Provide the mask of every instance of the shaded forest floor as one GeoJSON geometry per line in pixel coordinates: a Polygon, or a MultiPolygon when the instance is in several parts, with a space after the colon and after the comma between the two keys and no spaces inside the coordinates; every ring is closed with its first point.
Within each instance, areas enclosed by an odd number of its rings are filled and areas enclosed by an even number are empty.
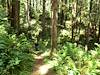
{"type": "Polygon", "coordinates": [[[52,66],[49,64],[44,63],[44,61],[48,55],[42,54],[37,54],[35,57],[35,64],[33,66],[33,71],[31,75],[55,75],[55,73],[52,69],[53,66],[52,66]]]}

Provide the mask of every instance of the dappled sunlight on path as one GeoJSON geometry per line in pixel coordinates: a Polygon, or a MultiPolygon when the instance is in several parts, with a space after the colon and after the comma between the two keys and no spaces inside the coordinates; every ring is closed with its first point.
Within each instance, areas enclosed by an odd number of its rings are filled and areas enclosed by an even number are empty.
{"type": "Polygon", "coordinates": [[[33,67],[33,71],[32,75],[55,75],[53,71],[52,72],[51,68],[54,67],[49,64],[44,64],[44,62],[43,62],[45,57],[48,55],[42,54],[40,55],[35,56],[36,61],[33,67]]]}

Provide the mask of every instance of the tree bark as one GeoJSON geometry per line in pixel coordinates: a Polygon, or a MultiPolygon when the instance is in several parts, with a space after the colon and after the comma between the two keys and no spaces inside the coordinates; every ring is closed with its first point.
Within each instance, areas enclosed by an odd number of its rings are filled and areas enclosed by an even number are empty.
{"type": "Polygon", "coordinates": [[[12,0],[12,5],[11,18],[11,27],[12,27],[16,30],[18,31],[19,27],[20,19],[19,21],[20,8],[20,1],[18,0],[12,0]]]}
{"type": "Polygon", "coordinates": [[[77,11],[77,2],[78,1],[74,0],[72,4],[72,43],[75,37],[74,36],[74,28],[76,27],[76,23],[77,11]]]}
{"type": "Polygon", "coordinates": [[[30,3],[29,8],[29,18],[31,21],[32,17],[32,1],[30,0],[29,3],[30,1],[29,5],[30,3]]]}
{"type": "Polygon", "coordinates": [[[52,46],[51,52],[51,56],[53,52],[56,48],[57,50],[57,0],[53,0],[51,1],[52,3],[52,21],[51,34],[51,48],[52,46]]]}
{"type": "MultiPolygon", "coordinates": [[[[100,16],[98,17],[99,23],[99,24],[98,31],[99,29],[98,36],[98,41],[100,44],[100,16]]],[[[98,16],[100,13],[100,0],[97,2],[99,3],[98,6],[99,10],[98,8],[98,16]]]]}
{"type": "Polygon", "coordinates": [[[43,6],[42,19],[42,40],[45,36],[46,38],[46,32],[45,19],[45,6],[46,0],[43,0],[43,6]]]}
{"type": "Polygon", "coordinates": [[[8,22],[11,23],[11,10],[12,12],[11,8],[12,10],[11,5],[11,1],[9,0],[7,0],[7,5],[8,17],[8,22]]]}
{"type": "Polygon", "coordinates": [[[25,3],[26,7],[26,21],[28,25],[29,28],[30,26],[30,10],[29,12],[30,6],[30,1],[28,0],[27,1],[26,5],[25,3]]]}

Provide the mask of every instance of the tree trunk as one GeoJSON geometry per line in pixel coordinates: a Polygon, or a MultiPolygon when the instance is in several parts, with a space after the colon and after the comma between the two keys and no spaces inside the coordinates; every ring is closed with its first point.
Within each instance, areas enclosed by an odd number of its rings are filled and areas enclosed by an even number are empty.
{"type": "Polygon", "coordinates": [[[37,0],[35,0],[36,2],[36,12],[38,9],[38,4],[37,0]]]}
{"type": "Polygon", "coordinates": [[[100,44],[100,19],[99,21],[99,28],[98,37],[98,41],[100,44]]]}
{"type": "Polygon", "coordinates": [[[46,38],[46,32],[45,19],[45,6],[46,0],[43,0],[43,6],[42,19],[42,40],[45,36],[46,38]]]}
{"type": "Polygon", "coordinates": [[[74,28],[76,27],[76,23],[77,11],[77,2],[78,1],[74,0],[72,4],[72,43],[75,37],[74,36],[74,28]]]}
{"type": "Polygon", "coordinates": [[[33,9],[34,7],[34,0],[33,1],[33,9]]]}
{"type": "Polygon", "coordinates": [[[30,3],[29,8],[29,18],[31,21],[32,17],[32,1],[30,0],[29,3],[30,1],[29,5],[30,3]]]}
{"type": "Polygon", "coordinates": [[[7,0],[7,5],[8,17],[8,22],[11,23],[11,10],[12,12],[11,7],[11,1],[9,0],[7,0]]]}
{"type": "Polygon", "coordinates": [[[40,0],[40,5],[42,5],[42,0],[40,0]]]}
{"type": "Polygon", "coordinates": [[[28,0],[27,1],[26,5],[25,3],[26,7],[26,21],[28,25],[29,28],[30,26],[30,14],[29,10],[30,6],[30,1],[28,0]]]}
{"type": "MultiPolygon", "coordinates": [[[[98,41],[100,44],[100,16],[98,17],[99,23],[99,28],[98,37],[98,41]]],[[[98,14],[100,14],[100,0],[97,2],[99,3],[98,6],[99,10],[98,8],[98,14]]]]}
{"type": "Polygon", "coordinates": [[[51,56],[53,52],[56,48],[57,50],[57,0],[53,0],[51,1],[52,3],[52,21],[51,34],[51,45],[52,47],[51,52],[51,56]]]}
{"type": "Polygon", "coordinates": [[[12,12],[11,17],[11,27],[13,27],[17,32],[19,28],[19,22],[20,22],[19,18],[20,10],[20,1],[18,0],[12,0],[12,10],[11,14],[12,12]]]}
{"type": "Polygon", "coordinates": [[[86,53],[89,49],[89,43],[90,31],[91,19],[92,6],[92,1],[94,0],[90,0],[89,6],[90,4],[89,11],[89,22],[87,27],[85,31],[85,36],[86,40],[85,49],[86,53]]]}
{"type": "MultiPolygon", "coordinates": [[[[64,9],[62,9],[61,10],[61,25],[65,26],[63,25],[65,25],[64,21],[65,17],[64,13],[64,9]]],[[[61,8],[62,7],[63,8],[64,0],[61,0],[62,4],[61,8]]]]}

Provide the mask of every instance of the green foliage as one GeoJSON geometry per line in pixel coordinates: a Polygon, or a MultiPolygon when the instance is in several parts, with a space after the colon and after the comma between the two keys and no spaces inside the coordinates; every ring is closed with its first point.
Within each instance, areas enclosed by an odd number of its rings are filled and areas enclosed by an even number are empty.
{"type": "Polygon", "coordinates": [[[52,63],[56,63],[55,62],[57,63],[52,65],[54,65],[54,70],[56,71],[57,75],[98,75],[100,72],[100,65],[97,64],[100,64],[100,60],[99,62],[100,58],[99,59],[100,55],[100,47],[95,49],[97,50],[96,51],[92,51],[94,50],[88,52],[88,53],[84,51],[85,50],[79,47],[74,46],[76,45],[70,43],[66,43],[61,50],[60,49],[58,53],[57,51],[56,57],[52,60],[52,63]]]}
{"type": "MultiPolygon", "coordinates": [[[[57,73],[57,75],[99,75],[100,73],[100,46],[97,44],[96,44],[98,47],[91,51],[85,52],[83,48],[77,47],[74,44],[70,43],[64,43],[67,41],[72,41],[72,38],[71,40],[72,34],[72,26],[74,21],[75,21],[74,34],[73,32],[75,40],[73,40],[73,42],[76,42],[84,46],[86,43],[86,41],[89,41],[89,46],[93,46],[94,49],[94,43],[99,41],[96,41],[99,35],[98,32],[99,34],[99,19],[100,11],[99,7],[100,5],[100,1],[98,0],[72,0],[59,0],[58,7],[58,26],[57,24],[58,30],[57,29],[58,35],[57,43],[58,42],[59,43],[58,48],[59,49],[57,52],[56,57],[53,58],[53,61],[49,62],[51,65],[55,66],[54,69],[57,73]],[[97,34],[93,37],[89,34],[91,34],[96,31],[96,33],[97,34]],[[63,20],[65,23],[65,25],[61,25],[61,23],[59,23],[63,20]],[[86,33],[89,33],[88,38],[86,38],[86,33]],[[90,1],[93,1],[91,7],[90,1]],[[73,17],[74,13],[76,16],[77,17],[73,17]],[[75,11],[77,12],[73,13],[71,12],[75,11]],[[92,43],[91,39],[92,37],[93,41],[92,43]],[[92,28],[91,29],[92,25],[94,27],[92,28]],[[94,28],[96,28],[94,31],[93,28],[94,28]],[[75,6],[77,7],[73,7],[73,5],[75,6]],[[89,24],[90,26],[89,28],[88,26],[89,24]],[[89,29],[88,31],[86,30],[89,29]],[[93,31],[92,33],[90,32],[93,31]]],[[[51,45],[51,39],[50,41],[51,36],[50,32],[51,28],[51,16],[52,18],[51,9],[51,1],[49,0],[46,1],[45,8],[46,6],[45,12],[45,16],[44,18],[43,11],[43,6],[42,2],[45,0],[30,0],[31,2],[30,4],[30,1],[27,8],[27,0],[19,0],[20,2],[20,13],[19,11],[20,17],[20,26],[19,30],[20,35],[18,36],[17,37],[14,31],[14,30],[10,25],[10,23],[7,18],[8,18],[9,14],[8,12],[8,8],[6,0],[0,0],[0,75],[30,75],[30,73],[32,66],[33,62],[33,58],[31,53],[34,48],[35,49],[36,49],[35,45],[34,44],[36,43],[40,45],[37,47],[39,51],[40,52],[44,52],[45,50],[49,50],[49,49],[51,45]],[[30,18],[30,20],[27,20],[28,15],[30,18]],[[44,27],[45,30],[43,30],[43,26],[44,27]],[[33,43],[33,48],[32,50],[32,45],[33,43]],[[44,25],[43,24],[43,22],[45,22],[44,25]],[[45,21],[42,20],[44,19],[45,21]],[[12,34],[7,34],[10,33],[12,34]]],[[[7,0],[9,1],[11,0],[7,0]]]]}
{"type": "Polygon", "coordinates": [[[7,15],[5,10],[7,10],[1,6],[3,5],[0,5],[0,25],[7,25],[7,16],[6,18],[7,15]]]}
{"type": "MultiPolygon", "coordinates": [[[[28,64],[33,62],[33,58],[30,52],[29,51],[32,47],[30,43],[26,38],[24,35],[19,36],[19,38],[17,38],[15,34],[13,35],[8,35],[3,26],[0,26],[0,30],[3,32],[0,32],[0,75],[20,75],[20,72],[25,71],[26,71],[28,70],[23,68],[30,68],[32,64],[28,64]],[[25,66],[28,65],[27,67],[25,66]]],[[[31,69],[30,70],[31,72],[31,69]]],[[[28,71],[29,73],[29,70],[28,71]]]]}

